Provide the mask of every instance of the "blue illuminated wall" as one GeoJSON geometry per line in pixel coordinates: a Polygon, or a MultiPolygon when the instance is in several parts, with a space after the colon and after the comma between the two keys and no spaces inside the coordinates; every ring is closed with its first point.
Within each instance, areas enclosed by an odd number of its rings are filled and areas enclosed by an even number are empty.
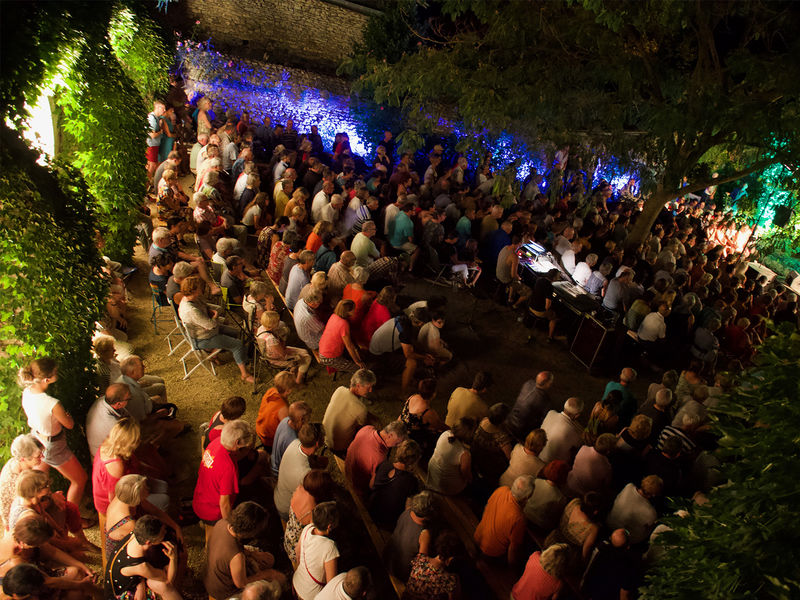
{"type": "MultiPolygon", "coordinates": [[[[303,133],[316,123],[327,150],[331,151],[336,133],[344,132],[349,136],[351,148],[360,156],[369,157],[374,153],[373,140],[362,139],[359,129],[363,132],[351,110],[349,91],[342,80],[318,75],[306,71],[269,64],[233,59],[214,50],[210,42],[180,42],[176,51],[182,68],[186,90],[191,99],[205,95],[214,102],[215,111],[220,113],[232,107],[238,114],[247,109],[253,123],[260,124],[267,115],[272,119],[273,124],[284,124],[289,117],[294,120],[296,129],[303,133]]],[[[545,173],[550,166],[543,151],[529,146],[515,135],[505,132],[491,142],[492,165],[495,170],[504,168],[519,159],[518,178],[525,179],[533,168],[539,173],[545,173]]],[[[599,163],[592,180],[607,179],[616,190],[622,187],[633,174],[623,171],[613,159],[599,163]]],[[[456,137],[475,136],[475,132],[465,130],[462,124],[436,116],[429,116],[438,130],[452,132],[456,137]]],[[[478,155],[469,157],[476,167],[478,155]]]]}

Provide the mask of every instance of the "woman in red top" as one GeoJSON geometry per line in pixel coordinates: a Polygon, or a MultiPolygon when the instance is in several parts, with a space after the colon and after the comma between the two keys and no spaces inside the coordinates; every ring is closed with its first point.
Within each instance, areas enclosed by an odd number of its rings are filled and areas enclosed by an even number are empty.
{"type": "Polygon", "coordinates": [[[322,236],[326,233],[333,231],[333,224],[327,221],[318,221],[306,241],[305,249],[316,253],[322,245],[322,236]]]}
{"type": "Polygon", "coordinates": [[[297,234],[292,231],[286,231],[283,235],[282,239],[274,243],[271,250],[267,270],[267,274],[276,286],[279,284],[283,271],[284,263],[291,251],[291,246],[297,239],[297,234]]]}
{"type": "Polygon", "coordinates": [[[369,277],[367,270],[363,267],[357,266],[352,269],[354,281],[346,285],[343,291],[343,299],[353,301],[355,306],[353,314],[349,319],[352,325],[356,327],[360,325],[377,294],[375,292],[366,290],[363,286],[369,277]]]}
{"type": "Polygon", "coordinates": [[[512,600],[550,600],[557,597],[563,585],[562,577],[566,571],[569,557],[569,544],[553,544],[541,552],[537,551],[530,556],[522,576],[512,589],[511,596],[512,600]]]}
{"type": "Polygon", "coordinates": [[[319,343],[320,363],[325,366],[338,370],[347,371],[354,371],[360,368],[366,368],[365,364],[361,359],[357,347],[352,340],[350,332],[350,324],[349,320],[352,316],[355,309],[355,303],[351,300],[340,300],[335,309],[333,314],[328,321],[319,343]],[[344,355],[346,349],[351,359],[349,359],[344,355]]]}
{"type": "Polygon", "coordinates": [[[393,288],[390,286],[386,286],[380,291],[375,299],[370,306],[369,310],[357,329],[356,338],[360,346],[364,347],[368,347],[374,333],[380,326],[391,318],[390,306],[394,303],[395,295],[393,288]]]}
{"type": "Polygon", "coordinates": [[[131,418],[124,418],[114,425],[106,439],[102,444],[95,455],[92,472],[92,483],[94,504],[96,509],[101,515],[105,515],[108,505],[113,498],[116,483],[122,476],[137,471],[139,467],[138,461],[133,455],[141,440],[141,430],[138,422],[131,418]]]}

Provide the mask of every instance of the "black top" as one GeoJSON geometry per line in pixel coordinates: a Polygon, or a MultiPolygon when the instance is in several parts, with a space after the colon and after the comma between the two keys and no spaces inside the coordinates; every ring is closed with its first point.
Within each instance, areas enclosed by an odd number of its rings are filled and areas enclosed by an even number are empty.
{"type": "Polygon", "coordinates": [[[128,555],[128,546],[132,538],[133,534],[131,533],[122,540],[114,556],[108,557],[108,563],[106,569],[106,597],[120,598],[126,592],[134,594],[137,586],[143,578],[140,576],[126,576],[121,574],[121,570],[126,567],[134,566],[145,562],[145,558],[141,557],[135,558],[128,555]]]}
{"type": "Polygon", "coordinates": [[[605,542],[599,546],[596,554],[592,560],[585,576],[585,582],[584,589],[592,600],[619,600],[621,590],[632,592],[640,586],[640,560],[638,555],[629,549],[615,548],[609,542],[605,542]]]}
{"type": "Polygon", "coordinates": [[[552,299],[553,295],[553,286],[551,281],[545,277],[538,277],[534,286],[531,302],[532,309],[538,312],[543,312],[547,310],[546,303],[546,299],[552,299]]]}
{"type": "Polygon", "coordinates": [[[415,475],[406,471],[395,469],[392,463],[387,460],[380,464],[376,469],[374,489],[369,498],[368,505],[369,513],[377,525],[393,529],[399,517],[405,509],[406,499],[418,492],[418,481],[415,475]]]}

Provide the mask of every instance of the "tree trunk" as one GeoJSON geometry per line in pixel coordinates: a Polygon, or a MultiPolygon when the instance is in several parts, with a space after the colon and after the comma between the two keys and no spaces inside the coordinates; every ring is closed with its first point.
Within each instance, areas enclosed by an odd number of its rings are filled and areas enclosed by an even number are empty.
{"type": "Polygon", "coordinates": [[[625,241],[625,248],[634,248],[644,241],[651,229],[656,219],[666,203],[677,196],[679,192],[669,189],[663,189],[654,192],[645,203],[642,211],[625,241]]]}

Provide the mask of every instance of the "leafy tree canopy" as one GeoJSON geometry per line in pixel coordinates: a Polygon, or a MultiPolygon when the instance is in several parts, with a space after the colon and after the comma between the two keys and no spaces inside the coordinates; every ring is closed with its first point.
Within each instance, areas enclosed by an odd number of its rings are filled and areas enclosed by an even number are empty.
{"type": "Polygon", "coordinates": [[[425,113],[443,105],[457,112],[458,118],[476,131],[513,131],[531,139],[556,143],[584,143],[648,165],[645,181],[654,193],[641,221],[648,229],[664,200],[675,195],[683,175],[695,178],[690,189],[701,189],[710,184],[699,164],[723,151],[735,161],[736,170],[727,177],[735,178],[778,161],[796,168],[800,159],[800,115],[797,102],[800,97],[800,44],[800,11],[794,2],[747,0],[739,2],[685,2],[678,0],[566,0],[562,2],[532,2],[469,0],[439,0],[430,4],[423,22],[407,1],[400,16],[405,27],[417,40],[418,44],[395,59],[397,26],[383,28],[388,39],[382,43],[374,30],[366,40],[373,47],[361,49],[341,70],[354,76],[354,90],[372,95],[376,101],[400,106],[412,125],[423,122],[425,113]]]}

